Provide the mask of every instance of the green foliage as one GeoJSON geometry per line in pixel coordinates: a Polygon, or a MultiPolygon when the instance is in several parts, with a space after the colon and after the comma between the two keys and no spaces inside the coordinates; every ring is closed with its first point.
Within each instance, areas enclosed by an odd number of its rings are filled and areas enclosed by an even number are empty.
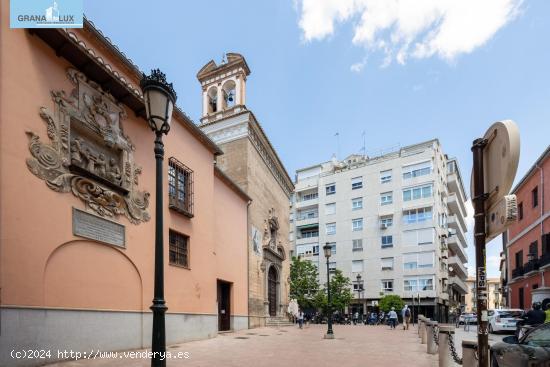
{"type": "MultiPolygon", "coordinates": [[[[343,311],[348,304],[353,300],[353,294],[350,288],[351,284],[350,279],[342,275],[341,270],[336,269],[331,277],[330,284],[332,303],[332,311],[343,311]]],[[[315,306],[321,309],[324,313],[328,313],[328,304],[326,288],[326,284],[325,282],[324,289],[318,292],[315,298],[315,306]]]]}
{"type": "Polygon", "coordinates": [[[296,299],[301,309],[315,307],[315,299],[319,291],[318,274],[316,266],[310,261],[306,260],[302,260],[298,257],[293,257],[290,267],[290,299],[296,299]]]}
{"type": "Polygon", "coordinates": [[[397,295],[387,295],[383,297],[382,297],[379,302],[379,307],[382,311],[386,312],[390,311],[392,307],[394,307],[396,312],[400,313],[399,312],[404,306],[404,301],[397,295]]]}

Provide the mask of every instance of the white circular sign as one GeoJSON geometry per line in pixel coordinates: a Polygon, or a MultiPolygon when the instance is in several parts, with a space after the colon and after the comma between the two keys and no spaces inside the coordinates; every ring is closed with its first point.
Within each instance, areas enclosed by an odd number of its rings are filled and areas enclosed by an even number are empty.
{"type": "MultiPolygon", "coordinates": [[[[512,187],[518,167],[520,150],[520,141],[519,130],[516,124],[511,120],[505,120],[494,123],[486,132],[484,138],[488,141],[483,153],[484,161],[484,177],[485,191],[489,196],[485,203],[486,207],[489,207],[496,202],[509,193],[512,187]]],[[[473,182],[473,175],[472,173],[471,188],[471,196],[474,197],[473,182]]]]}

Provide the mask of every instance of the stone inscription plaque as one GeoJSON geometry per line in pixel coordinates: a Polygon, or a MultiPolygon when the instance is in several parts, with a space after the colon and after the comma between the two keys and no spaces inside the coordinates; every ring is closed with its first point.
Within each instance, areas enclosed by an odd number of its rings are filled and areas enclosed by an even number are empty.
{"type": "Polygon", "coordinates": [[[125,248],[125,226],[85,212],[79,209],[73,208],[73,233],[74,235],[121,247],[125,248]]]}

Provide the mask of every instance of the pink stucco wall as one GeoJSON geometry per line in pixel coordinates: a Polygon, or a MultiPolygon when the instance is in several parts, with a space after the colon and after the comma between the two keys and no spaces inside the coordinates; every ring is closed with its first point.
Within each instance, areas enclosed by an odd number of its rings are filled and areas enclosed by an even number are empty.
{"type": "MultiPolygon", "coordinates": [[[[24,160],[29,157],[27,129],[36,133],[47,143],[46,125],[39,115],[39,108],[43,106],[53,110],[51,90],[64,90],[68,93],[74,88],[65,75],[70,64],[40,39],[24,30],[8,29],[9,15],[7,2],[2,2],[0,40],[3,52],[0,58],[0,188],[0,297],[2,305],[94,309],[131,310],[148,310],[153,295],[154,199],[155,184],[154,175],[153,135],[143,119],[138,119],[132,111],[127,110],[128,117],[123,123],[125,132],[136,146],[135,161],[144,168],[139,181],[140,189],[152,193],[149,207],[150,221],[135,226],[121,215],[115,219],[126,227],[126,248],[122,249],[82,239],[72,234],[72,207],[85,210],[83,202],[70,193],[58,193],[48,188],[44,182],[30,172],[24,160]]],[[[233,282],[232,309],[234,314],[245,315],[247,311],[247,268],[246,263],[247,201],[214,176],[212,152],[192,135],[180,121],[173,121],[172,129],[164,140],[166,151],[164,169],[165,296],[170,312],[216,314],[216,279],[233,282]],[[194,218],[190,219],[167,208],[167,158],[174,156],[194,171],[194,218]],[[169,227],[190,237],[190,270],[168,265],[168,233],[169,227]]],[[[84,31],[76,30],[78,36],[110,65],[137,86],[139,81],[112,55],[84,31]]]]}

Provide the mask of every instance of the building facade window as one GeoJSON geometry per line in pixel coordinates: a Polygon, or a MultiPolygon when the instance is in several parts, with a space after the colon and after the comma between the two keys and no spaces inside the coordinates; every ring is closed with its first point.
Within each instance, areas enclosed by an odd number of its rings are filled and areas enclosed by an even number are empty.
{"type": "Polygon", "coordinates": [[[363,264],[363,260],[352,260],[352,270],[351,268],[352,273],[357,273],[362,272],[364,271],[363,264]]]}
{"type": "Polygon", "coordinates": [[[402,242],[404,246],[412,246],[429,245],[434,243],[434,228],[421,228],[423,229],[409,230],[403,231],[402,236],[402,242]]]}
{"type": "Polygon", "coordinates": [[[386,258],[381,258],[381,270],[393,270],[394,266],[394,258],[392,257],[388,257],[386,258]]]}
{"type": "Polygon", "coordinates": [[[431,221],[433,218],[432,207],[425,207],[427,208],[422,208],[407,210],[403,211],[403,224],[410,224],[422,222],[427,221],[431,221]]]}
{"type": "Polygon", "coordinates": [[[298,245],[296,247],[296,252],[297,256],[302,256],[306,257],[311,256],[318,256],[319,254],[319,245],[316,243],[310,243],[312,244],[308,244],[298,245]]]}
{"type": "Polygon", "coordinates": [[[361,239],[356,239],[352,240],[352,251],[363,251],[363,240],[361,239]]]}
{"type": "Polygon", "coordinates": [[[299,238],[309,238],[318,237],[319,235],[319,230],[317,229],[302,229],[299,238]]]}
{"type": "Polygon", "coordinates": [[[392,180],[392,170],[386,170],[380,172],[380,181],[382,184],[391,182],[392,180]]]}
{"type": "Polygon", "coordinates": [[[381,247],[384,248],[388,248],[393,247],[393,236],[391,235],[384,235],[386,236],[381,236],[381,247]]]}
{"type": "Polygon", "coordinates": [[[403,255],[403,270],[410,270],[420,268],[434,268],[434,251],[430,252],[408,253],[403,255]]]}
{"type": "Polygon", "coordinates": [[[332,222],[334,223],[326,223],[325,227],[326,229],[326,234],[328,235],[332,235],[336,234],[336,223],[332,222]]]}
{"type": "Polygon", "coordinates": [[[318,211],[315,209],[310,209],[308,210],[304,210],[297,213],[297,220],[300,220],[313,219],[318,217],[318,211]]]}
{"type": "Polygon", "coordinates": [[[189,237],[187,236],[172,230],[169,230],[169,264],[182,267],[189,268],[189,237]]]}
{"type": "Polygon", "coordinates": [[[427,198],[432,197],[432,184],[428,184],[430,185],[425,185],[404,189],[403,190],[403,201],[408,201],[415,200],[423,198],[427,198]]]}
{"type": "Polygon", "coordinates": [[[531,194],[532,200],[532,207],[534,208],[538,206],[538,186],[537,186],[532,190],[531,194]]]}
{"type": "Polygon", "coordinates": [[[424,162],[416,164],[405,166],[404,166],[402,170],[403,174],[403,179],[408,179],[423,176],[428,175],[432,172],[432,167],[431,162],[427,161],[429,162],[424,162]]]}
{"type": "Polygon", "coordinates": [[[325,205],[325,214],[328,215],[332,215],[336,213],[336,203],[329,203],[325,205]]]}
{"type": "Polygon", "coordinates": [[[336,269],[336,262],[329,262],[329,272],[334,272],[336,269]]]}
{"type": "Polygon", "coordinates": [[[301,195],[301,201],[306,201],[313,200],[318,198],[318,193],[316,192],[312,192],[314,193],[309,193],[301,195]]]}
{"type": "Polygon", "coordinates": [[[522,220],[523,218],[523,202],[520,202],[518,205],[518,220],[522,220]]]}
{"type": "Polygon", "coordinates": [[[433,281],[433,277],[406,277],[404,280],[404,291],[411,292],[423,291],[427,291],[434,290],[433,281]]]}
{"type": "Polygon", "coordinates": [[[363,208],[363,198],[361,197],[357,198],[353,198],[352,201],[352,210],[359,210],[363,208]]]}
{"type": "Polygon", "coordinates": [[[380,218],[380,223],[381,229],[386,229],[392,226],[393,224],[393,216],[385,216],[380,218]]]}
{"type": "Polygon", "coordinates": [[[361,189],[363,186],[363,181],[362,177],[356,177],[351,179],[352,189],[352,190],[361,189]]]}
{"type": "Polygon", "coordinates": [[[357,219],[352,219],[352,230],[355,231],[362,231],[363,229],[363,218],[355,218],[357,219]]]}
{"type": "Polygon", "coordinates": [[[325,186],[326,191],[326,195],[332,195],[336,193],[336,184],[329,184],[325,186]]]}
{"type": "Polygon", "coordinates": [[[393,203],[393,192],[386,192],[380,194],[380,204],[383,205],[388,205],[393,203]]]}
{"type": "Polygon", "coordinates": [[[385,279],[381,280],[381,291],[384,292],[393,292],[394,289],[393,284],[393,279],[385,279]]]}
{"type": "Polygon", "coordinates": [[[331,242],[327,244],[330,246],[331,246],[331,254],[334,255],[336,254],[336,242],[331,242]]]}
{"type": "Polygon", "coordinates": [[[168,181],[169,207],[189,217],[193,217],[193,171],[173,157],[169,158],[168,181]]]}

